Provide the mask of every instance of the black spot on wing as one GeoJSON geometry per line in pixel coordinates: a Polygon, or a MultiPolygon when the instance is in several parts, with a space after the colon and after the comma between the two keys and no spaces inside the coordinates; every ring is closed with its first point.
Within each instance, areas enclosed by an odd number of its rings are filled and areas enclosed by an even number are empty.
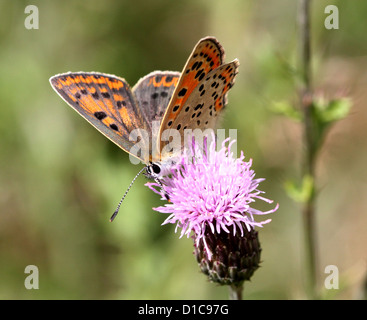
{"type": "Polygon", "coordinates": [[[116,131],[119,131],[117,125],[115,124],[110,124],[110,128],[116,131]]]}
{"type": "Polygon", "coordinates": [[[99,112],[95,112],[94,115],[98,120],[102,120],[107,117],[106,113],[101,111],[99,112]]]}
{"type": "Polygon", "coordinates": [[[182,97],[186,94],[187,90],[186,88],[183,88],[179,91],[178,96],[181,97],[182,97]]]}

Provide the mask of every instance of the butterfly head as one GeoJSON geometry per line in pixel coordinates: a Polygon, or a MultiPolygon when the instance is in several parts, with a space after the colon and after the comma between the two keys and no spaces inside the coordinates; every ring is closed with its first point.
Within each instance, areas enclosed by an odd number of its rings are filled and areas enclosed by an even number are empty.
{"type": "Polygon", "coordinates": [[[143,174],[149,179],[155,179],[153,180],[159,179],[170,174],[170,172],[171,168],[174,163],[171,159],[170,161],[154,162],[149,162],[149,163],[146,167],[146,172],[143,174]]]}
{"type": "MultiPolygon", "coordinates": [[[[160,179],[164,176],[168,175],[170,172],[171,164],[172,166],[171,160],[169,163],[163,162],[150,162],[146,167],[146,172],[143,174],[149,179],[155,180],[160,186],[163,192],[164,188],[163,185],[160,179]]],[[[164,197],[169,201],[169,197],[167,193],[164,193],[164,197]]]]}
{"type": "Polygon", "coordinates": [[[148,179],[158,179],[161,177],[162,167],[160,163],[155,163],[151,162],[145,167],[146,171],[144,174],[148,179]]]}

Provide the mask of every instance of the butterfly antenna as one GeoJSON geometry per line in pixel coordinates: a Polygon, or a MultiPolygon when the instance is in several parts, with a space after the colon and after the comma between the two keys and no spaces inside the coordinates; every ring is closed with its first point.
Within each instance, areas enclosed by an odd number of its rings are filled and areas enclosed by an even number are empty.
{"type": "Polygon", "coordinates": [[[111,215],[110,222],[112,222],[114,220],[118,213],[121,205],[127,194],[131,188],[133,184],[137,178],[146,168],[147,167],[143,167],[134,178],[130,184],[128,188],[123,196],[120,201],[115,211],[112,216],[111,215]]]}

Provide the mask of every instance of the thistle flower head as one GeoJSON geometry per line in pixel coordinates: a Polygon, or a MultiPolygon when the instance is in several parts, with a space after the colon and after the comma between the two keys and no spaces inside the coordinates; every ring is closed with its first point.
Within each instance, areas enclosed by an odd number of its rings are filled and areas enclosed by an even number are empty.
{"type": "Polygon", "coordinates": [[[253,160],[246,161],[242,151],[239,158],[235,158],[231,151],[231,147],[235,141],[224,140],[220,150],[216,152],[216,144],[213,138],[211,143],[204,143],[203,149],[194,141],[188,152],[184,153],[176,165],[172,167],[171,174],[161,179],[163,190],[159,190],[161,186],[156,183],[147,183],[147,186],[160,195],[162,191],[169,196],[170,202],[153,210],[170,214],[163,224],[176,224],[176,231],[181,228],[180,237],[185,235],[189,237],[193,232],[197,248],[200,241],[203,241],[206,257],[211,260],[213,253],[206,241],[206,231],[214,234],[224,232],[243,237],[246,231],[251,231],[256,226],[261,227],[272,219],[256,221],[255,217],[266,215],[276,211],[278,206],[271,210],[264,212],[251,207],[256,200],[261,200],[271,204],[273,201],[263,197],[263,192],[258,189],[259,183],[265,179],[255,178],[255,172],[251,168],[253,160]]]}

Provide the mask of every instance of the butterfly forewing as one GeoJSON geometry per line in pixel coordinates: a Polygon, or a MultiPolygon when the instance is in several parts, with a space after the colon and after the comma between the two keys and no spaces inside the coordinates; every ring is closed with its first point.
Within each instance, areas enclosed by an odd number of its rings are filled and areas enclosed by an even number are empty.
{"type": "Polygon", "coordinates": [[[182,72],[178,83],[168,107],[163,118],[160,130],[160,136],[165,129],[170,129],[177,116],[181,113],[186,101],[191,95],[194,90],[210,71],[215,69],[221,65],[224,58],[224,51],[222,47],[216,39],[212,37],[208,37],[200,40],[191,54],[182,72]]]}
{"type": "Polygon", "coordinates": [[[177,116],[172,123],[171,128],[179,130],[182,136],[185,129],[193,129],[198,128],[204,130],[208,128],[216,129],[219,118],[218,116],[227,102],[226,96],[229,89],[233,86],[236,74],[238,73],[238,61],[235,60],[227,64],[222,65],[214,70],[210,71],[194,90],[186,101],[181,112],[177,116]]]}
{"type": "MultiPolygon", "coordinates": [[[[135,143],[128,139],[130,132],[135,129],[149,129],[141,111],[138,106],[130,88],[127,82],[123,79],[110,75],[98,73],[89,73],[79,72],[77,73],[67,73],[54,76],[50,80],[51,85],[62,98],[74,109],[108,138],[124,150],[129,153],[131,148],[135,143]]],[[[141,159],[146,162],[149,159],[141,159]]]]}

